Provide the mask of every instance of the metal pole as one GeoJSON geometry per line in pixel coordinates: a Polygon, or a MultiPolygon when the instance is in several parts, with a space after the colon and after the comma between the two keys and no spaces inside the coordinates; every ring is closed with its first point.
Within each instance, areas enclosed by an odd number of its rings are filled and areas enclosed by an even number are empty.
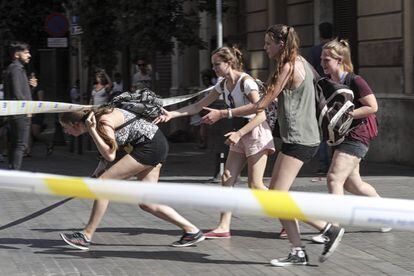
{"type": "Polygon", "coordinates": [[[223,46],[223,39],[222,20],[222,1],[220,0],[216,0],[216,11],[217,37],[217,46],[218,48],[223,46]]]}
{"type": "MultiPolygon", "coordinates": [[[[219,48],[223,46],[223,39],[222,18],[222,0],[216,0],[216,14],[217,36],[217,48],[219,48]]],[[[220,151],[217,155],[217,162],[216,167],[218,170],[218,172],[216,171],[213,180],[214,180],[218,182],[222,179],[221,178],[224,173],[224,169],[226,160],[225,153],[221,152],[220,151]]],[[[218,125],[216,125],[214,129],[215,129],[216,135],[221,132],[219,131],[218,130],[218,125]]]]}

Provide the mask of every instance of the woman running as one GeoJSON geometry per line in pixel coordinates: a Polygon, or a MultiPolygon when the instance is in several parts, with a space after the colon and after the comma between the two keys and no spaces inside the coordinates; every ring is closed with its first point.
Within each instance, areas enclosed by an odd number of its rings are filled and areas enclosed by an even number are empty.
{"type": "MultiPolygon", "coordinates": [[[[293,27],[279,24],[271,26],[266,30],[264,48],[269,58],[276,62],[275,70],[270,78],[266,96],[261,101],[230,110],[217,110],[206,108],[210,113],[202,118],[205,123],[213,124],[219,119],[228,117],[230,113],[234,116],[242,116],[264,110],[271,102],[278,98],[278,120],[281,138],[283,142],[281,150],[277,157],[273,171],[269,189],[288,191],[293,183],[304,163],[309,162],[316,153],[320,142],[319,128],[316,117],[315,92],[313,81],[313,73],[311,67],[299,53],[299,40],[296,32],[293,27]]],[[[297,223],[293,220],[281,219],[282,226],[286,229],[291,246],[291,250],[287,257],[271,260],[271,265],[278,266],[303,265],[308,264],[308,257],[300,237],[297,223]]],[[[326,233],[333,242],[340,240],[343,234],[343,229],[332,225],[326,233]]],[[[325,256],[327,251],[332,252],[336,247],[331,248],[333,243],[327,243],[321,256],[325,256]]]]}
{"type": "MultiPolygon", "coordinates": [[[[247,161],[248,171],[248,187],[256,189],[267,189],[263,183],[263,176],[266,166],[268,155],[274,153],[275,150],[271,131],[266,119],[265,111],[261,111],[253,115],[247,115],[242,118],[233,118],[229,112],[228,119],[233,119],[234,126],[235,130],[224,135],[227,137],[226,143],[231,147],[225,164],[224,172],[222,176],[222,185],[227,187],[234,185],[247,161]]],[[[174,111],[167,111],[157,119],[157,122],[166,122],[173,118],[185,116],[190,116],[201,111],[203,107],[209,105],[223,95],[229,109],[239,107],[251,103],[255,103],[259,101],[258,85],[251,76],[243,72],[243,67],[242,54],[237,48],[221,47],[213,52],[211,60],[216,75],[223,78],[206,97],[193,104],[174,111]]],[[[230,226],[231,222],[231,212],[226,212],[221,214],[218,226],[204,235],[209,239],[226,238],[231,238],[230,226]]]]}
{"type": "MultiPolygon", "coordinates": [[[[164,135],[156,125],[141,118],[128,111],[122,109],[106,107],[99,107],[95,111],[63,113],[60,116],[60,122],[66,133],[75,136],[88,132],[97,146],[99,152],[104,159],[111,162],[115,160],[118,147],[127,146],[132,149],[126,155],[116,162],[98,178],[102,179],[128,179],[136,175],[138,180],[148,182],[158,182],[161,166],[166,159],[168,151],[168,143],[164,135]]],[[[174,224],[181,228],[185,232],[180,240],[171,244],[176,247],[183,247],[192,245],[205,239],[203,233],[195,226],[170,207],[157,204],[139,204],[140,208],[158,217],[174,224]]],[[[98,199],[94,201],[89,221],[83,230],[70,234],[60,234],[63,240],[73,247],[83,250],[88,250],[93,236],[110,202],[105,199],[98,199]]]]}

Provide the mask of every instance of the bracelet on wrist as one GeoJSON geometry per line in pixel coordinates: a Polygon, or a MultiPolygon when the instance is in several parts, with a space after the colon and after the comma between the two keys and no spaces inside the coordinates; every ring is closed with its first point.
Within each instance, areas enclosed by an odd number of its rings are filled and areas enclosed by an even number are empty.
{"type": "Polygon", "coordinates": [[[228,113],[227,119],[228,117],[228,119],[232,119],[233,118],[233,114],[232,113],[231,108],[229,108],[227,109],[228,113]]]}

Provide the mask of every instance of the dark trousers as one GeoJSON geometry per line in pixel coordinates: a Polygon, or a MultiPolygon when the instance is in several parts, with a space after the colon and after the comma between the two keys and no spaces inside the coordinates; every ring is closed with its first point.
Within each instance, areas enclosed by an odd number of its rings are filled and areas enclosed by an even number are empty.
{"type": "Polygon", "coordinates": [[[31,119],[25,115],[21,115],[17,116],[13,116],[9,117],[9,131],[10,135],[9,137],[10,145],[8,149],[8,155],[9,169],[20,170],[22,163],[23,156],[28,146],[29,139],[30,135],[30,127],[31,119]]]}

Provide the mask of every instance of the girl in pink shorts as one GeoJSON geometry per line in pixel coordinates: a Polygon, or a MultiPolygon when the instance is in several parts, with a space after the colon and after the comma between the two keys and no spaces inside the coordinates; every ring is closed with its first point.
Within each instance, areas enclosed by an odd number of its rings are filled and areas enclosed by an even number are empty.
{"type": "MultiPolygon", "coordinates": [[[[254,114],[235,119],[229,114],[228,119],[232,120],[235,131],[230,132],[225,135],[227,137],[226,144],[230,146],[230,150],[226,162],[222,179],[222,186],[233,186],[247,162],[248,170],[248,184],[250,188],[259,189],[268,189],[263,183],[263,176],[269,154],[273,154],[275,151],[271,129],[266,121],[266,115],[264,111],[254,114]]],[[[245,105],[251,103],[257,103],[260,99],[258,86],[254,79],[243,71],[242,54],[237,48],[221,47],[213,52],[211,60],[213,68],[217,75],[222,78],[208,95],[199,101],[193,104],[174,111],[166,111],[165,114],[159,117],[155,122],[166,122],[173,118],[184,116],[190,116],[199,112],[204,108],[215,101],[222,95],[224,98],[229,109],[245,105]]],[[[221,214],[219,225],[214,229],[204,234],[206,238],[227,238],[231,237],[230,229],[231,217],[231,212],[226,212],[221,214]]]]}

